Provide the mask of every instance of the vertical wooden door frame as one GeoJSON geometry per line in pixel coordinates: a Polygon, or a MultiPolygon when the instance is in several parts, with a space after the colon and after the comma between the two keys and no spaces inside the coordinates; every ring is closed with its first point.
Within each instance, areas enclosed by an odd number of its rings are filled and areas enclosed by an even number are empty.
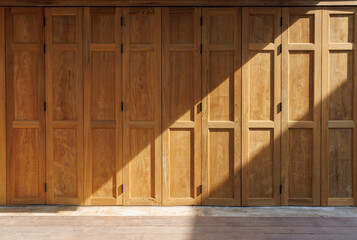
{"type": "Polygon", "coordinates": [[[92,43],[91,40],[91,25],[91,16],[95,14],[106,14],[105,9],[98,9],[94,7],[84,7],[83,35],[84,83],[84,141],[85,145],[84,166],[84,203],[87,205],[122,205],[123,201],[122,186],[122,129],[122,113],[120,106],[122,99],[122,93],[121,46],[122,37],[121,34],[121,21],[122,9],[118,7],[110,8],[114,10],[114,43],[92,43]],[[114,53],[115,57],[115,112],[115,120],[111,121],[105,120],[92,120],[92,95],[93,91],[92,80],[92,53],[97,51],[110,51],[114,53]],[[113,199],[109,198],[97,198],[92,196],[92,152],[95,147],[92,143],[92,130],[96,128],[101,129],[115,129],[115,157],[116,161],[115,172],[116,180],[114,187],[113,199]]]}
{"type": "Polygon", "coordinates": [[[321,155],[322,155],[321,200],[321,206],[335,205],[357,205],[357,127],[356,123],[357,119],[357,52],[357,7],[345,8],[334,7],[336,8],[323,8],[322,11],[322,151],[321,155]],[[329,198],[329,129],[352,129],[352,170],[352,196],[349,198],[329,198]],[[347,51],[351,51],[353,55],[352,76],[352,97],[353,101],[352,104],[352,120],[329,120],[329,98],[331,93],[329,87],[330,74],[329,73],[331,67],[329,61],[330,50],[339,51],[337,50],[347,51]],[[352,30],[352,43],[330,43],[330,15],[334,15],[352,15],[354,20],[352,24],[354,27],[352,30]]]}
{"type": "Polygon", "coordinates": [[[282,113],[278,109],[281,102],[281,62],[282,58],[279,52],[279,48],[282,42],[280,21],[281,15],[281,8],[250,8],[243,8],[242,20],[243,19],[242,27],[243,29],[242,40],[242,57],[243,61],[242,66],[242,135],[243,142],[242,149],[243,154],[242,179],[242,203],[244,206],[279,205],[281,198],[279,188],[281,181],[280,177],[281,161],[281,123],[282,113]],[[250,101],[249,90],[250,73],[248,61],[251,61],[250,56],[250,51],[259,51],[261,52],[272,51],[274,55],[273,65],[274,77],[273,75],[274,86],[272,90],[274,94],[272,107],[273,115],[272,120],[265,120],[261,121],[254,120],[250,121],[249,116],[250,112],[249,105],[250,101]],[[273,130],[273,150],[272,159],[273,163],[272,176],[272,198],[261,198],[263,197],[250,198],[250,193],[249,186],[250,182],[249,167],[248,167],[251,160],[249,156],[249,133],[250,129],[269,129],[273,130]],[[250,26],[249,17],[250,13],[269,13],[273,15],[273,43],[267,45],[263,43],[249,43],[250,32],[249,30],[250,26]]]}
{"type": "Polygon", "coordinates": [[[283,7],[282,10],[283,22],[282,45],[282,113],[282,155],[282,205],[320,205],[320,171],[321,151],[320,147],[321,137],[321,79],[321,25],[322,21],[321,14],[321,8],[303,8],[283,7]],[[308,121],[289,121],[289,51],[308,51],[313,52],[314,56],[313,59],[314,63],[313,74],[313,113],[312,120],[308,121]],[[313,164],[312,181],[312,199],[298,198],[289,199],[290,194],[289,173],[290,163],[289,156],[289,129],[312,129],[313,133],[312,166],[313,164]],[[289,20],[290,12],[298,14],[300,12],[303,14],[314,14],[314,19],[313,27],[314,31],[314,42],[309,44],[303,43],[289,44],[289,20]]]}
{"type": "Polygon", "coordinates": [[[83,151],[83,88],[82,41],[82,27],[83,9],[78,7],[68,8],[54,7],[52,8],[46,8],[45,11],[46,22],[45,41],[47,45],[47,51],[45,55],[46,68],[46,100],[47,104],[46,121],[46,170],[47,192],[47,204],[69,204],[82,205],[83,201],[83,160],[84,156],[83,151]],[[53,76],[52,69],[52,53],[56,50],[71,50],[76,49],[76,57],[75,61],[76,67],[76,106],[76,115],[75,120],[65,121],[67,120],[54,120],[53,115],[54,104],[53,99],[53,85],[52,80],[53,76]],[[54,168],[54,129],[62,129],[76,129],[76,157],[77,163],[76,167],[77,175],[77,197],[55,197],[54,168]],[[56,16],[67,15],[76,16],[76,42],[72,44],[58,44],[54,45],[52,41],[53,34],[52,25],[52,17],[54,13],[56,16]]]}
{"type": "Polygon", "coordinates": [[[5,91],[5,34],[5,8],[0,6],[0,205],[6,205],[6,115],[5,98],[6,100],[5,91]]]}
{"type": "Polygon", "coordinates": [[[242,30],[241,26],[242,14],[242,8],[238,7],[230,8],[202,8],[202,67],[202,184],[203,194],[202,204],[206,205],[241,206],[241,169],[242,165],[241,150],[241,125],[242,127],[241,110],[242,99],[241,92],[241,44],[242,30]],[[209,119],[209,97],[210,93],[209,74],[209,59],[210,51],[231,51],[233,54],[233,86],[233,119],[230,121],[213,121],[209,119]],[[233,174],[232,179],[233,183],[232,192],[232,198],[218,198],[210,197],[211,192],[209,179],[210,175],[209,171],[210,167],[209,160],[210,156],[209,151],[209,131],[213,129],[215,130],[224,129],[233,131],[233,174]],[[222,44],[214,43],[210,43],[209,39],[210,23],[210,16],[215,15],[219,16],[225,14],[228,16],[233,16],[234,21],[233,32],[233,43],[222,44]]]}

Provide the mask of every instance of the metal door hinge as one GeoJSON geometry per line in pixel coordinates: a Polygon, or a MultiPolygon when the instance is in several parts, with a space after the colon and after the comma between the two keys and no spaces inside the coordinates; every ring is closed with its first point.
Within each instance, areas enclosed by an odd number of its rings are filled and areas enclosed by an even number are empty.
{"type": "Polygon", "coordinates": [[[283,17],[281,17],[280,20],[280,26],[283,26],[283,17]]]}
{"type": "Polygon", "coordinates": [[[47,109],[47,104],[45,100],[44,105],[44,111],[48,110],[47,109]]]}
{"type": "Polygon", "coordinates": [[[197,107],[197,113],[201,113],[202,111],[202,102],[200,102],[197,107]]]}
{"type": "Polygon", "coordinates": [[[47,192],[47,184],[45,182],[44,187],[45,192],[47,192]]]}
{"type": "Polygon", "coordinates": [[[282,111],[282,103],[280,102],[277,106],[277,113],[283,112],[282,111]]]}
{"type": "Polygon", "coordinates": [[[282,52],[282,45],[281,43],[278,47],[277,51],[277,55],[280,55],[282,52]]]}
{"type": "Polygon", "coordinates": [[[118,195],[123,194],[123,184],[121,184],[118,188],[118,195]]]}
{"type": "Polygon", "coordinates": [[[47,26],[46,25],[46,19],[47,18],[43,17],[43,27],[47,26]]]}
{"type": "Polygon", "coordinates": [[[125,110],[124,109],[124,104],[122,100],[121,105],[121,111],[125,110]]]}
{"type": "Polygon", "coordinates": [[[121,17],[121,26],[123,26],[124,19],[125,18],[121,17]]]}
{"type": "Polygon", "coordinates": [[[202,193],[202,185],[201,185],[197,187],[197,196],[201,195],[202,193]]]}
{"type": "Polygon", "coordinates": [[[282,185],[280,185],[279,192],[280,190],[280,194],[282,194],[282,185]]]}

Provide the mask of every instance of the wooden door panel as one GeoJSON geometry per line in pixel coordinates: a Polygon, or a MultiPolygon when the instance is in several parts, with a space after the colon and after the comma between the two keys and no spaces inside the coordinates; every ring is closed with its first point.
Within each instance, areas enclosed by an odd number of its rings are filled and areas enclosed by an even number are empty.
{"type": "Polygon", "coordinates": [[[282,174],[283,192],[282,205],[320,205],[320,135],[321,91],[321,9],[293,8],[283,8],[283,64],[282,73],[283,79],[282,83],[283,95],[283,121],[282,174]]]}
{"type": "Polygon", "coordinates": [[[121,71],[121,27],[120,23],[121,15],[121,8],[84,8],[84,56],[85,62],[84,83],[85,99],[84,103],[85,115],[85,185],[84,192],[86,205],[122,205],[122,190],[122,119],[121,108],[122,94],[121,71]]]}
{"type": "Polygon", "coordinates": [[[163,205],[194,205],[201,204],[201,194],[199,190],[201,183],[201,112],[198,108],[201,100],[201,61],[200,57],[201,29],[200,22],[201,8],[163,8],[163,56],[163,85],[162,89],[163,95],[163,160],[164,180],[163,205]]]}
{"type": "Polygon", "coordinates": [[[46,130],[47,142],[46,148],[47,156],[47,181],[48,189],[47,200],[49,204],[71,204],[78,205],[82,203],[83,197],[83,91],[82,68],[82,8],[46,8],[46,42],[47,46],[46,59],[46,94],[48,111],[47,114],[46,130]]]}
{"type": "Polygon", "coordinates": [[[44,57],[42,49],[43,47],[43,28],[42,24],[43,14],[43,8],[8,8],[6,14],[7,23],[6,32],[6,90],[7,112],[7,204],[42,204],[46,202],[45,193],[45,117],[43,108],[44,98],[44,57]]]}
{"type": "Polygon", "coordinates": [[[357,159],[356,155],[357,143],[355,121],[357,118],[357,77],[356,48],[357,40],[354,35],[357,30],[357,8],[344,9],[340,8],[325,8],[323,11],[322,74],[322,140],[322,205],[356,205],[357,192],[355,189],[357,185],[356,168],[357,159]]]}
{"type": "Polygon", "coordinates": [[[242,75],[243,113],[243,154],[242,203],[247,206],[252,205],[280,205],[280,199],[279,187],[280,183],[280,156],[281,114],[279,110],[279,105],[281,101],[281,56],[279,49],[281,42],[281,28],[280,24],[281,8],[243,8],[243,71],[242,75]]]}
{"type": "Polygon", "coordinates": [[[203,148],[202,153],[203,205],[221,205],[236,206],[241,204],[241,152],[241,51],[241,8],[203,8],[203,53],[202,57],[203,71],[203,108],[202,134],[203,148]]]}
{"type": "Polygon", "coordinates": [[[161,8],[125,8],[123,11],[123,32],[123,43],[124,52],[123,56],[124,110],[124,143],[123,147],[124,159],[123,179],[124,185],[124,205],[156,205],[161,204],[161,89],[161,8]]]}

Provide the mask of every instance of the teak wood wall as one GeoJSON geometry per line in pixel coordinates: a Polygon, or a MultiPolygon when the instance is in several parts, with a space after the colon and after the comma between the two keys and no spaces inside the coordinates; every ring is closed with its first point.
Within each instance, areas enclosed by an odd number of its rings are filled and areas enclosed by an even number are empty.
{"type": "Polygon", "coordinates": [[[226,7],[222,8],[192,7],[132,7],[0,8],[0,204],[147,205],[199,205],[258,206],[275,205],[356,205],[357,169],[357,75],[356,47],[357,41],[357,8],[226,7]]]}

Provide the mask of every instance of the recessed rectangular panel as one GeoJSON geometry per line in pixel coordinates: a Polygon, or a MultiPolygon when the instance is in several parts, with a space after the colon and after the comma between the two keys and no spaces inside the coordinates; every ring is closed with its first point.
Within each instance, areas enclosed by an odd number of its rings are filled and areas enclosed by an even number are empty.
{"type": "MultiPolygon", "coordinates": [[[[104,15],[100,14],[93,14],[91,17],[91,42],[94,43],[114,43],[115,41],[115,16],[113,11],[113,14],[108,14],[104,15]]],[[[115,9],[114,7],[113,10],[115,9]]]]}
{"type": "Polygon", "coordinates": [[[273,43],[274,41],[274,15],[262,14],[253,14],[249,15],[249,42],[252,43],[273,43]]]}
{"type": "Polygon", "coordinates": [[[330,31],[329,41],[333,43],[333,42],[340,43],[352,43],[354,39],[353,35],[354,31],[353,32],[354,19],[354,15],[332,14],[334,15],[330,15],[330,26],[329,33],[330,31]]]}
{"type": "Polygon", "coordinates": [[[92,74],[92,93],[91,110],[92,120],[111,120],[115,119],[115,95],[116,97],[115,88],[115,52],[99,52],[92,52],[91,54],[92,66],[91,70],[92,74]]]}
{"type": "Polygon", "coordinates": [[[290,52],[289,57],[289,79],[288,83],[289,89],[289,120],[301,121],[304,120],[313,120],[314,88],[314,61],[313,52],[290,52]]]}
{"type": "Polygon", "coordinates": [[[249,155],[249,164],[248,168],[249,184],[249,198],[273,198],[274,182],[274,171],[273,173],[274,165],[274,135],[273,130],[269,129],[250,129],[249,132],[249,155]]]}
{"type": "Polygon", "coordinates": [[[130,155],[129,169],[130,193],[130,198],[155,198],[155,161],[154,148],[155,150],[154,141],[154,129],[130,129],[129,149],[130,155]]]}
{"type": "Polygon", "coordinates": [[[186,11],[188,13],[183,13],[179,11],[177,13],[170,11],[169,16],[169,26],[170,30],[169,35],[169,42],[172,43],[193,43],[194,37],[194,33],[193,10],[192,8],[187,8],[186,11]]]}
{"type": "Polygon", "coordinates": [[[54,176],[54,197],[77,197],[77,138],[75,129],[53,129],[54,153],[54,170],[53,168],[54,176]]]}
{"type": "Polygon", "coordinates": [[[116,154],[115,129],[93,129],[92,132],[92,190],[92,197],[102,198],[115,197],[116,179],[116,154]]]}
{"type": "Polygon", "coordinates": [[[12,15],[13,19],[13,24],[12,28],[13,32],[13,41],[16,43],[38,43],[42,37],[40,28],[38,27],[40,19],[40,15],[24,14],[14,14],[12,15]]]}
{"type": "Polygon", "coordinates": [[[169,55],[170,77],[170,99],[171,97],[170,119],[172,122],[179,121],[193,121],[194,119],[194,87],[194,60],[192,52],[170,52],[169,55]]]}
{"type": "Polygon", "coordinates": [[[169,139],[170,144],[169,169],[168,167],[169,175],[169,182],[170,194],[169,192],[171,198],[194,198],[194,158],[193,129],[171,129],[169,139]]]}
{"type": "Polygon", "coordinates": [[[289,17],[289,28],[288,33],[289,43],[314,43],[314,16],[312,15],[296,15],[290,14],[289,17]]]}
{"type": "Polygon", "coordinates": [[[213,129],[209,131],[208,141],[209,145],[208,147],[209,151],[208,168],[208,178],[209,198],[234,198],[234,140],[234,129],[213,129]]]}
{"type": "Polygon", "coordinates": [[[330,93],[328,97],[329,107],[329,120],[353,120],[353,106],[354,108],[353,99],[353,51],[330,51],[329,59],[330,63],[328,85],[329,91],[330,93]]]}
{"type": "Polygon", "coordinates": [[[233,121],[234,97],[234,52],[232,51],[209,51],[209,72],[208,76],[209,94],[208,98],[209,110],[209,120],[216,121],[233,121]]]}
{"type": "MultiPolygon", "coordinates": [[[[153,95],[155,94],[154,77],[154,52],[131,52],[129,58],[130,66],[129,73],[130,81],[128,81],[129,87],[129,92],[128,92],[130,100],[129,113],[129,118],[133,121],[137,120],[146,121],[154,120],[155,104],[153,95]]],[[[162,106],[155,106],[159,108],[162,106]]]]}
{"type": "Polygon", "coordinates": [[[313,158],[313,129],[290,129],[288,134],[289,134],[289,173],[289,198],[312,198],[313,158]]]}
{"type": "Polygon", "coordinates": [[[353,150],[353,138],[352,140],[353,133],[353,129],[329,129],[329,148],[328,158],[329,180],[328,184],[329,190],[329,197],[334,198],[347,198],[352,197],[353,189],[352,191],[353,185],[352,177],[353,165],[353,156],[352,158],[353,150]]]}
{"type": "Polygon", "coordinates": [[[13,129],[13,148],[12,152],[13,156],[13,161],[14,175],[13,180],[14,178],[13,186],[15,194],[14,195],[15,198],[39,198],[39,182],[40,168],[39,157],[40,153],[39,144],[39,138],[38,129],[13,129]]]}
{"type": "Polygon", "coordinates": [[[77,33],[76,24],[77,26],[76,20],[76,16],[64,15],[54,15],[56,16],[52,16],[52,37],[53,43],[76,43],[76,37],[77,33]]]}
{"type": "Polygon", "coordinates": [[[54,120],[76,120],[76,91],[77,86],[76,65],[76,52],[66,51],[57,51],[53,53],[52,66],[52,76],[53,92],[53,96],[47,96],[53,98],[53,116],[54,120]]]}
{"type": "Polygon", "coordinates": [[[145,44],[154,43],[154,35],[155,31],[154,18],[154,9],[152,8],[130,8],[130,20],[125,24],[129,24],[130,32],[129,38],[129,42],[132,44],[145,44]]]}
{"type": "Polygon", "coordinates": [[[37,52],[23,51],[13,51],[13,73],[14,79],[13,83],[14,89],[14,120],[38,120],[38,95],[38,70],[39,72],[38,63],[39,54],[37,52]]]}
{"type": "Polygon", "coordinates": [[[249,120],[273,120],[274,112],[274,52],[251,52],[250,55],[249,67],[250,71],[249,72],[250,76],[249,83],[249,120]]]}
{"type": "Polygon", "coordinates": [[[208,35],[208,40],[210,44],[223,44],[234,43],[234,15],[227,15],[221,14],[223,15],[215,15],[209,16],[209,23],[208,23],[210,27],[208,31],[209,37],[208,35]]]}

